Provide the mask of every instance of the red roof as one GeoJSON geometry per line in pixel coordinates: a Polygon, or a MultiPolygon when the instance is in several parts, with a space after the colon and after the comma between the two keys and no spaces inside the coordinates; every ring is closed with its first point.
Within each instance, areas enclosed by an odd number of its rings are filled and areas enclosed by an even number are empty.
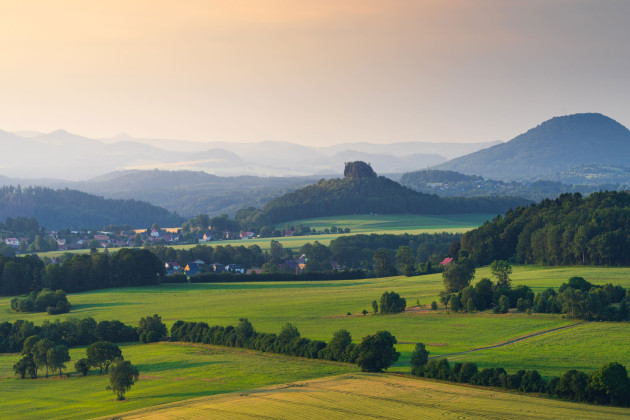
{"type": "Polygon", "coordinates": [[[441,263],[440,261],[440,265],[443,266],[447,265],[448,264],[453,261],[453,258],[445,258],[441,263]]]}

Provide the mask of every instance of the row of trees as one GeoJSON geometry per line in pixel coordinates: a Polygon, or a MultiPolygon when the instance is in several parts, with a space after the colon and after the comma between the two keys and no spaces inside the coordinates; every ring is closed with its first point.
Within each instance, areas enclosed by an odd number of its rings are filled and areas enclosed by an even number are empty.
{"type": "Polygon", "coordinates": [[[70,254],[58,264],[50,264],[46,266],[38,257],[29,255],[21,257],[9,258],[0,256],[0,295],[18,295],[40,290],[44,288],[55,289],[62,289],[70,293],[113,287],[140,286],[158,284],[165,274],[164,264],[151,252],[141,249],[130,249],[124,248],[113,254],[99,253],[91,255],[83,254],[70,254]]]}
{"type": "Polygon", "coordinates": [[[69,312],[71,306],[67,299],[66,292],[60,289],[53,292],[52,290],[45,288],[38,292],[33,291],[28,295],[11,299],[11,309],[17,312],[46,312],[51,315],[65,313],[69,312]]]}
{"type": "Polygon", "coordinates": [[[355,345],[349,332],[345,330],[339,330],[333,336],[328,345],[322,341],[309,339],[301,336],[298,330],[294,325],[287,323],[281,330],[279,334],[257,332],[247,319],[241,319],[236,327],[210,326],[204,322],[193,322],[177,321],[171,329],[171,341],[184,341],[218,345],[247,348],[259,351],[276,353],[300,357],[357,363],[363,371],[374,372],[379,372],[387,368],[398,359],[399,354],[395,349],[396,339],[388,331],[380,331],[373,335],[369,335],[363,338],[360,344],[355,345]]]}
{"type": "Polygon", "coordinates": [[[504,368],[484,368],[480,370],[476,364],[471,362],[462,363],[458,362],[451,365],[446,358],[428,360],[428,352],[423,343],[418,343],[411,356],[411,371],[413,375],[418,376],[461,383],[469,383],[474,385],[500,387],[525,392],[545,393],[559,398],[576,401],[626,406],[630,405],[630,381],[625,367],[619,363],[613,362],[604,365],[598,370],[589,375],[583,372],[572,369],[566,372],[560,377],[552,377],[547,381],[535,370],[521,370],[509,375],[504,368]]]}
{"type": "Polygon", "coordinates": [[[486,277],[482,279],[474,285],[470,285],[475,273],[475,267],[470,259],[461,258],[448,264],[443,273],[444,290],[440,295],[440,301],[454,311],[465,310],[470,312],[492,308],[495,313],[507,313],[510,308],[517,308],[520,312],[531,311],[546,313],[561,313],[569,317],[588,320],[621,321],[628,319],[630,302],[630,291],[619,285],[608,284],[601,286],[592,284],[581,277],[572,277],[557,290],[550,288],[536,294],[527,286],[523,285],[513,288],[511,284],[510,275],[512,271],[510,264],[505,261],[494,261],[489,268],[497,280],[496,284],[486,277]]]}
{"type": "Polygon", "coordinates": [[[477,264],[488,264],[494,260],[510,260],[522,263],[533,263],[551,265],[593,264],[598,265],[630,265],[630,192],[605,191],[592,193],[586,199],[579,194],[563,194],[554,200],[546,199],[537,204],[507,212],[504,217],[498,216],[493,220],[474,230],[468,232],[461,238],[461,247],[477,264]]]}
{"type": "Polygon", "coordinates": [[[46,320],[39,326],[30,321],[22,320],[17,320],[12,323],[6,322],[0,322],[0,353],[13,353],[21,351],[25,342],[29,337],[36,336],[42,339],[47,339],[58,345],[64,345],[70,347],[88,345],[97,341],[122,342],[139,342],[139,335],[146,331],[125,324],[117,320],[110,321],[104,320],[97,323],[92,317],[86,318],[69,318],[63,321],[57,320],[53,322],[46,320]]]}

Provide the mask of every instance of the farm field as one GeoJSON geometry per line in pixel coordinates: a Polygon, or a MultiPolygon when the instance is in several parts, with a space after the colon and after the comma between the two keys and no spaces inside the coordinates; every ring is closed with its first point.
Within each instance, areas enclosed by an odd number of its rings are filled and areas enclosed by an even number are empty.
{"type": "MultiPolygon", "coordinates": [[[[169,328],[176,320],[203,321],[213,325],[235,325],[242,316],[248,318],[259,332],[278,332],[286,322],[294,323],[304,337],[328,341],[336,330],[347,329],[357,343],[362,337],[380,330],[389,330],[398,340],[397,348],[401,353],[400,363],[407,361],[416,342],[424,342],[433,357],[492,345],[524,336],[581,322],[556,315],[510,313],[502,316],[490,313],[456,314],[441,310],[433,312],[424,307],[436,299],[442,287],[441,274],[425,276],[336,281],[279,283],[195,284],[166,284],[154,287],[113,289],[68,295],[73,308],[70,314],[60,315],[56,319],[92,316],[98,321],[116,319],[135,326],[141,317],[158,313],[169,328]],[[383,292],[394,290],[406,299],[410,308],[404,313],[393,315],[361,315],[362,309],[371,310],[371,302],[379,299],[383,292]]],[[[515,267],[514,274],[515,284],[524,283],[540,288],[557,287],[573,275],[582,275],[595,284],[610,282],[628,287],[630,282],[630,268],[599,268],[585,267],[542,269],[534,267],[515,267]]],[[[527,352],[501,353],[509,350],[508,346],[487,351],[489,359],[502,364],[502,357],[514,367],[528,366],[530,357],[527,352]]],[[[0,298],[0,317],[4,320],[28,319],[40,323],[49,318],[46,314],[27,314],[10,312],[9,298],[0,298]]],[[[588,370],[595,370],[602,364],[577,348],[568,348],[566,357],[588,370]]],[[[551,375],[566,365],[549,359],[546,368],[541,367],[540,374],[551,375]]],[[[600,336],[586,334],[582,340],[584,350],[599,342],[600,336]]],[[[615,359],[630,366],[630,356],[614,353],[615,359]]],[[[480,268],[476,279],[489,275],[487,268],[480,268]]],[[[563,333],[570,335],[583,329],[578,327],[563,333]]],[[[403,365],[392,369],[407,372],[408,366],[403,365]]],[[[547,336],[542,336],[537,339],[544,343],[547,336]]],[[[596,323],[602,326],[611,325],[606,323],[596,323]]],[[[623,329],[629,324],[620,324],[623,329]]]]}
{"type": "MultiPolygon", "coordinates": [[[[334,226],[352,229],[349,234],[327,234],[289,237],[267,238],[243,240],[229,240],[209,242],[205,245],[214,246],[220,245],[245,246],[257,245],[263,250],[269,250],[271,240],[276,240],[282,243],[285,248],[298,249],[307,243],[317,241],[328,246],[332,240],[342,235],[349,235],[362,233],[389,234],[398,234],[407,233],[411,234],[448,232],[452,233],[465,232],[481,225],[496,216],[491,214],[466,214],[461,215],[436,216],[432,215],[363,215],[330,217],[293,221],[276,226],[280,229],[284,229],[285,225],[290,227],[302,225],[321,230],[334,226]]],[[[57,257],[66,252],[79,253],[89,253],[88,249],[72,251],[54,251],[38,253],[40,256],[57,257]]],[[[172,245],[176,249],[188,249],[197,245],[172,245]]],[[[109,248],[110,252],[115,252],[119,248],[109,248]]]]}
{"type": "Polygon", "coordinates": [[[603,419],[630,417],[630,410],[622,408],[580,404],[503,392],[382,374],[353,373],[340,376],[305,381],[243,392],[205,397],[127,413],[117,418],[130,419],[169,419],[173,418],[186,419],[208,418],[214,416],[235,419],[263,418],[268,419],[301,418],[309,419],[324,418],[377,418],[400,419],[435,418],[499,419],[506,418],[533,419],[556,419],[560,418],[603,419]]]}
{"type": "MultiPolygon", "coordinates": [[[[41,377],[35,380],[15,379],[11,366],[19,359],[19,355],[0,356],[0,393],[3,397],[0,403],[0,418],[40,419],[45,418],[92,418],[182,400],[221,393],[252,389],[266,386],[359,371],[356,366],[320,361],[305,361],[297,358],[259,353],[241,349],[174,343],[155,343],[151,344],[121,346],[125,359],[130,361],[141,371],[139,380],[128,393],[126,402],[116,402],[113,393],[106,391],[108,380],[106,374],[100,375],[95,368],[86,378],[74,373],[71,378],[52,376],[47,379],[41,377]]],[[[71,349],[71,360],[68,364],[68,372],[74,372],[73,362],[85,355],[85,348],[71,349]]]]}

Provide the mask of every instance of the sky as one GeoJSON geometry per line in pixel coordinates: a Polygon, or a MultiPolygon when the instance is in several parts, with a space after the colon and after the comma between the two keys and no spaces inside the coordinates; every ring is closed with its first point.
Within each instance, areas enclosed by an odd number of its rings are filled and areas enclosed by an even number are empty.
{"type": "Polygon", "coordinates": [[[552,117],[581,112],[600,112],[630,127],[630,24],[630,0],[219,0],[0,0],[0,129],[7,131],[30,130],[46,132],[62,129],[90,137],[111,137],[122,131],[134,137],[237,142],[284,141],[316,146],[359,141],[386,143],[405,141],[460,142],[508,140],[552,117]]]}

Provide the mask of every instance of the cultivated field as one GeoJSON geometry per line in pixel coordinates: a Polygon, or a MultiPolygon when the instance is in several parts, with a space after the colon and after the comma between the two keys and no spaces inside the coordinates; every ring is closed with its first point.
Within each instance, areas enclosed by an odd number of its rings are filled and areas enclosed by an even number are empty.
{"type": "Polygon", "coordinates": [[[130,419],[192,419],[216,417],[235,419],[275,419],[298,418],[306,419],[345,418],[415,419],[422,418],[493,419],[517,418],[522,419],[605,419],[630,417],[629,409],[579,404],[516,394],[389,375],[357,373],[335,377],[305,381],[249,391],[214,396],[180,402],[124,414],[119,418],[130,419]]]}

